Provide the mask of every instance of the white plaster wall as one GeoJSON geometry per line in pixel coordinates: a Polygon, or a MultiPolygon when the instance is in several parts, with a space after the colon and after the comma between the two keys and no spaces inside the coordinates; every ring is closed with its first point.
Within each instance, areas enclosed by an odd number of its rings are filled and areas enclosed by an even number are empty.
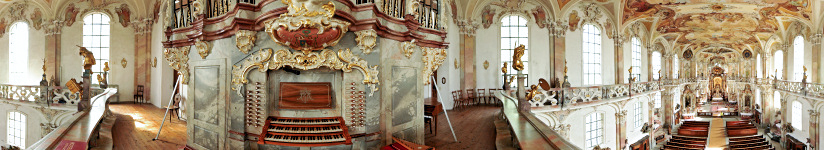
{"type": "MultiPolygon", "coordinates": [[[[114,16],[108,16],[113,20],[109,22],[111,27],[110,38],[110,69],[108,79],[110,84],[119,86],[118,92],[120,101],[132,101],[135,87],[134,81],[135,73],[134,65],[135,43],[135,33],[131,27],[122,27],[114,16]],[[125,68],[121,66],[121,59],[125,59],[127,63],[125,68]]],[[[63,28],[61,36],[61,64],[60,68],[61,76],[61,85],[73,78],[77,79],[79,83],[82,79],[82,59],[79,55],[77,46],[82,45],[83,25],[83,18],[86,14],[82,15],[78,15],[78,20],[71,26],[67,26],[63,28]]],[[[97,84],[96,75],[94,73],[92,77],[93,84],[97,84]]]]}
{"type": "MultiPolygon", "coordinates": [[[[7,32],[1,35],[0,36],[0,60],[6,60],[4,61],[0,61],[0,83],[9,83],[9,60],[9,33],[7,32]]],[[[0,142],[0,143],[4,143],[5,142],[0,142]]]]}
{"type": "MultiPolygon", "coordinates": [[[[476,47],[475,55],[476,87],[474,87],[479,89],[496,88],[501,88],[502,84],[501,74],[500,68],[502,67],[501,60],[500,43],[501,31],[500,29],[501,25],[499,21],[486,29],[479,27],[476,31],[475,41],[476,47]],[[484,61],[489,61],[489,69],[484,69],[483,66],[484,61]]],[[[530,45],[526,46],[531,52],[532,46],[530,41],[530,45]]],[[[466,67],[472,67],[471,65],[466,67]]],[[[528,57],[529,55],[524,56],[528,57]]]]}
{"type": "MultiPolygon", "coordinates": [[[[582,43],[583,39],[582,34],[583,29],[579,29],[573,32],[567,31],[565,38],[565,49],[566,47],[565,57],[567,61],[567,67],[570,68],[568,73],[569,81],[573,87],[590,86],[593,85],[583,85],[583,68],[583,64],[582,43]]],[[[601,42],[602,50],[601,56],[602,60],[601,68],[602,70],[602,85],[608,85],[615,84],[615,62],[614,53],[615,55],[614,46],[614,40],[606,37],[602,29],[602,44],[601,42]]]]}
{"type": "Polygon", "coordinates": [[[447,31],[447,37],[445,40],[450,43],[449,47],[447,49],[447,57],[443,64],[438,68],[438,73],[436,78],[438,87],[441,93],[439,94],[441,99],[440,100],[444,108],[448,109],[452,109],[454,106],[454,100],[450,91],[454,91],[460,89],[460,70],[454,67],[455,61],[460,55],[460,34],[457,26],[451,20],[447,22],[448,26],[447,31]],[[443,84],[442,79],[446,78],[446,84],[443,84]]]}
{"type": "Polygon", "coordinates": [[[169,65],[168,61],[165,61],[163,54],[163,46],[161,42],[165,40],[165,37],[163,33],[164,29],[163,25],[165,21],[161,19],[153,25],[152,30],[151,41],[151,45],[149,45],[151,49],[151,59],[157,59],[157,63],[156,67],[150,68],[151,72],[151,87],[146,87],[152,89],[152,94],[150,99],[152,104],[160,109],[163,106],[167,105],[173,93],[172,92],[174,84],[173,78],[173,71],[169,65]]]}

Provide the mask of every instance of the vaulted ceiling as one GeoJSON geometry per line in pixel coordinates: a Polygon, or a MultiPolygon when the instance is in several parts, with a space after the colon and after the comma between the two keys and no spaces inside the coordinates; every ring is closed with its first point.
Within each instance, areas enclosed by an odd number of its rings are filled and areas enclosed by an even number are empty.
{"type": "Polygon", "coordinates": [[[132,17],[141,18],[152,15],[153,11],[155,3],[160,2],[160,0],[0,0],[0,14],[7,12],[7,10],[11,4],[19,2],[28,4],[31,6],[35,6],[39,8],[43,13],[43,17],[48,20],[53,19],[61,13],[71,3],[88,2],[93,5],[106,5],[116,3],[125,3],[128,5],[134,16],[132,17]]]}

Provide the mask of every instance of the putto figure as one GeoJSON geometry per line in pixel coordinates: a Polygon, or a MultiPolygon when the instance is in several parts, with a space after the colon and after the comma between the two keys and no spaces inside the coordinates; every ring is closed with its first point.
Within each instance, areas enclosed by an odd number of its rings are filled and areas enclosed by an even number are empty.
{"type": "Polygon", "coordinates": [[[79,56],[80,54],[83,58],[84,56],[84,69],[86,70],[90,70],[92,66],[96,64],[96,61],[92,52],[88,50],[84,47],[80,46],[77,47],[81,48],[79,50],[79,56]]]}
{"type": "Polygon", "coordinates": [[[520,45],[514,49],[513,62],[513,66],[512,64],[513,69],[520,71],[521,71],[524,69],[524,65],[521,59],[525,52],[525,45],[522,44],[520,45]]]}

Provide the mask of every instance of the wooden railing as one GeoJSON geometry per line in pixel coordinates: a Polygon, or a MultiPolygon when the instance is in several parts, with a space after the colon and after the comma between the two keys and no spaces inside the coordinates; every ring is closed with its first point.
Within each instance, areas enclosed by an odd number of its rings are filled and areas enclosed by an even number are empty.
{"type": "Polygon", "coordinates": [[[502,114],[506,120],[504,121],[509,125],[511,134],[513,140],[513,145],[521,149],[551,149],[574,150],[581,150],[579,148],[560,136],[559,134],[550,127],[539,120],[533,113],[518,111],[518,103],[516,99],[506,94],[504,91],[494,93],[495,97],[501,100],[502,104],[502,114]]]}
{"type": "MultiPolygon", "coordinates": [[[[29,147],[29,149],[59,149],[60,147],[56,147],[62,142],[67,142],[73,144],[80,144],[80,149],[88,149],[98,144],[97,140],[99,135],[100,124],[108,110],[108,99],[117,93],[117,88],[110,88],[104,90],[101,94],[94,96],[90,101],[91,107],[87,110],[78,112],[69,118],[72,122],[65,123],[59,126],[40,140],[29,147]]],[[[71,147],[62,147],[68,149],[74,149],[71,147]]]]}

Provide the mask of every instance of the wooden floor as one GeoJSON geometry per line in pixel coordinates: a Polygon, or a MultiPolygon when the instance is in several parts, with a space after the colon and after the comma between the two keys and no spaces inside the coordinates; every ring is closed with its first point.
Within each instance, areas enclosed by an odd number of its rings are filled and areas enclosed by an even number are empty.
{"type": "Polygon", "coordinates": [[[446,118],[443,113],[439,115],[438,126],[438,131],[437,135],[429,133],[429,126],[426,126],[425,145],[447,150],[456,149],[488,150],[496,149],[496,130],[494,122],[494,118],[500,113],[500,106],[471,106],[467,108],[455,110],[449,110],[448,112],[457,137],[459,142],[455,142],[451,134],[446,118]]]}
{"type": "Polygon", "coordinates": [[[171,121],[167,120],[158,141],[151,141],[157,133],[163,117],[165,110],[149,104],[110,104],[110,109],[117,118],[112,130],[114,139],[113,149],[144,150],[158,150],[179,149],[187,143],[186,122],[175,119],[171,121]]]}

